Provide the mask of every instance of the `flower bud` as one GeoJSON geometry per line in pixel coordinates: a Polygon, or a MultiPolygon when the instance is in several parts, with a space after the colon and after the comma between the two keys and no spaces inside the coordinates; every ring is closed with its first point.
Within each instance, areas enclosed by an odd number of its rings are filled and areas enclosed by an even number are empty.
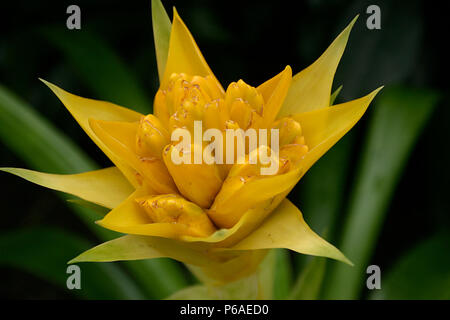
{"type": "Polygon", "coordinates": [[[204,237],[209,236],[217,230],[204,211],[200,207],[178,195],[170,194],[165,195],[147,196],[135,199],[138,204],[143,208],[154,223],[172,223],[185,225],[187,228],[185,235],[204,237]]]}

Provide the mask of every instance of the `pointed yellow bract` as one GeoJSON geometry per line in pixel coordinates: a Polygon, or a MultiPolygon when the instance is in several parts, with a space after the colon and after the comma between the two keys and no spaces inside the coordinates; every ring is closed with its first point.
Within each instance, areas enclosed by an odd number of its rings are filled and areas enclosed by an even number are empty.
{"type": "Polygon", "coordinates": [[[376,95],[382,88],[382,86],[364,97],[331,107],[305,113],[297,114],[292,118],[302,124],[303,134],[310,150],[306,155],[301,165],[306,171],[324,154],[350,130],[360,119],[367,109],[370,103],[376,95]]]}
{"type": "Polygon", "coordinates": [[[161,81],[161,87],[166,87],[170,77],[173,73],[195,75],[204,77],[208,76],[212,76],[217,83],[217,86],[223,90],[204,58],[194,39],[174,7],[174,13],[171,33],[170,34],[169,50],[163,79],[161,81]]]}
{"type": "Polygon", "coordinates": [[[308,67],[294,76],[289,91],[278,116],[287,116],[319,109],[329,106],[331,92],[334,75],[347,43],[350,32],[358,16],[352,20],[352,21],[333,42],[317,61],[308,67]]]}
{"type": "Polygon", "coordinates": [[[83,253],[70,262],[131,260],[168,257],[187,263],[192,271],[203,281],[218,284],[236,280],[253,273],[270,248],[286,248],[301,253],[327,257],[352,264],[341,252],[311,230],[305,222],[299,209],[285,198],[309,168],[347,132],[358,122],[379,89],[359,99],[329,107],[333,78],[355,20],[343,31],[316,62],[293,77],[289,65],[277,75],[257,87],[252,87],[241,80],[231,83],[225,93],[206,62],[190,32],[175,10],[171,29],[162,5],[155,0],[151,3],[154,10],[155,40],[161,85],[155,97],[153,115],[143,115],[107,102],[77,97],[43,80],[63,103],[89,136],[117,167],[80,174],[61,176],[13,168],[1,169],[38,184],[75,195],[83,199],[113,209],[98,224],[106,228],[129,235],[105,243],[83,253]],[[196,154],[202,157],[205,146],[191,141],[184,150],[177,149],[170,136],[176,129],[183,128],[192,133],[195,120],[202,120],[201,130],[214,129],[220,133],[228,129],[279,129],[279,149],[275,175],[262,175],[260,169],[265,168],[261,161],[251,162],[263,149],[272,155],[275,149],[271,141],[252,150],[248,147],[242,164],[195,163],[196,154]],[[174,152],[186,154],[192,163],[177,163],[172,156],[174,152]]]}
{"type": "Polygon", "coordinates": [[[271,79],[260,85],[257,89],[263,96],[266,102],[264,112],[265,125],[268,126],[273,122],[279,113],[291,85],[292,77],[292,70],[290,66],[287,66],[281,73],[271,79]]]}
{"type": "Polygon", "coordinates": [[[289,200],[285,199],[280,205],[264,222],[260,227],[236,245],[228,249],[231,250],[256,250],[274,248],[286,248],[300,253],[327,257],[342,261],[347,263],[352,264],[338,249],[331,245],[311,230],[304,220],[299,209],[294,206],[289,200]]]}
{"type": "Polygon", "coordinates": [[[138,121],[142,115],[139,113],[129,109],[112,104],[112,103],[80,97],[70,93],[42,79],[41,79],[54,93],[58,97],[82,128],[88,135],[122,172],[134,187],[139,185],[133,169],[119,158],[113,155],[113,154],[94,134],[89,124],[89,118],[100,120],[117,121],[128,121],[126,122],[138,121]]]}
{"type": "Polygon", "coordinates": [[[44,173],[25,169],[15,168],[0,168],[0,170],[11,173],[36,184],[55,190],[64,192],[78,197],[82,199],[111,209],[117,206],[129,196],[134,190],[130,184],[119,170],[115,167],[114,167],[78,174],[70,174],[64,175],[44,173]]]}

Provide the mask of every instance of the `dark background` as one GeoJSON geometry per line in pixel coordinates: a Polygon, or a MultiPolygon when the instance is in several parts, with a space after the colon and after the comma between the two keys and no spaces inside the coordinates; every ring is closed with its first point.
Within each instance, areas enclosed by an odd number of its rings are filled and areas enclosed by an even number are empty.
{"type": "MultiPolygon", "coordinates": [[[[382,85],[404,84],[438,90],[443,97],[426,128],[422,133],[406,165],[390,205],[372,262],[388,268],[401,253],[437,230],[450,227],[449,169],[450,157],[448,139],[449,118],[448,97],[448,51],[444,45],[448,40],[448,11],[431,1],[271,1],[162,1],[170,16],[173,4],[195,37],[207,61],[224,86],[241,78],[250,84],[256,86],[281,71],[289,63],[295,73],[312,63],[356,14],[360,14],[336,76],[334,86],[344,85],[338,101],[345,101],[359,97],[382,85]],[[370,31],[365,26],[367,15],[364,9],[370,4],[379,4],[382,14],[382,29],[370,31]]],[[[78,95],[100,99],[107,98],[95,96],[80,78],[78,72],[48,40],[40,31],[45,27],[60,28],[64,33],[93,32],[99,35],[136,74],[149,97],[153,96],[158,86],[149,1],[15,1],[1,4],[0,57],[0,82],[28,102],[53,124],[67,134],[102,166],[108,166],[108,161],[82,131],[54,96],[37,78],[41,76],[78,95]],[[65,26],[67,15],[65,11],[69,4],[79,4],[82,15],[82,31],[68,31],[65,26]]],[[[1,174],[1,215],[0,232],[36,225],[59,226],[79,233],[96,243],[96,239],[74,215],[68,212],[65,202],[52,192],[21,180],[11,175],[1,174]]],[[[5,266],[0,266],[0,296],[11,298],[72,298],[70,293],[28,273],[5,266]]],[[[28,167],[25,163],[0,142],[0,166],[28,167]]],[[[343,188],[348,191],[361,145],[357,142],[352,150],[349,179],[343,188]]],[[[367,125],[368,115],[356,126],[352,134],[359,142],[367,125]]],[[[295,193],[297,204],[302,202],[301,182],[295,193]]]]}

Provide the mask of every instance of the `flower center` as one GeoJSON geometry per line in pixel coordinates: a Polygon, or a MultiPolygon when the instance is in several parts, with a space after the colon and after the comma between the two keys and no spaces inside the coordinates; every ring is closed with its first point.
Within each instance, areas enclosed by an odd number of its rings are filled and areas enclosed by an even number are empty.
{"type": "MultiPolygon", "coordinates": [[[[185,74],[172,74],[167,86],[157,91],[154,104],[155,115],[147,115],[141,119],[136,138],[136,149],[140,156],[155,158],[163,162],[175,184],[180,195],[198,206],[198,210],[191,210],[180,212],[174,204],[185,201],[179,195],[167,197],[151,197],[139,202],[154,222],[178,222],[185,219],[187,224],[195,225],[191,221],[202,221],[207,217],[196,213],[209,208],[208,215],[218,227],[232,227],[243,212],[238,213],[231,209],[241,205],[244,211],[246,204],[233,204],[233,195],[255,179],[265,179],[264,170],[279,175],[298,167],[300,161],[308,152],[301,126],[297,121],[289,117],[279,119],[271,124],[264,120],[265,101],[258,89],[247,84],[241,80],[231,83],[225,93],[218,85],[215,79],[211,77],[190,76],[185,74]],[[214,160],[219,150],[223,157],[221,162],[195,162],[196,154],[201,158],[216,139],[204,139],[204,133],[210,129],[218,129],[220,143],[215,146],[211,155],[214,160]],[[171,141],[171,137],[177,134],[176,129],[186,129],[190,134],[186,141],[183,134],[181,140],[171,141]],[[255,144],[251,148],[249,130],[257,131],[255,144]],[[275,155],[275,159],[263,163],[260,151],[270,156],[275,155]],[[237,151],[239,140],[244,146],[243,158],[237,151]],[[196,138],[200,121],[201,134],[200,143],[196,138]],[[176,159],[184,159],[184,153],[189,162],[174,160],[173,153],[177,155],[176,159]],[[232,140],[228,140],[229,129],[233,129],[234,133],[232,140]],[[261,131],[266,133],[265,139],[261,140],[261,131]],[[236,129],[242,129],[244,133],[236,134],[236,129]],[[235,160],[228,163],[228,155],[235,160]],[[269,170],[274,162],[276,166],[274,170],[269,170]],[[276,147],[272,136],[276,137],[276,147]],[[160,212],[161,206],[166,208],[160,212]]],[[[210,232],[210,228],[199,222],[203,231],[210,232]]]]}

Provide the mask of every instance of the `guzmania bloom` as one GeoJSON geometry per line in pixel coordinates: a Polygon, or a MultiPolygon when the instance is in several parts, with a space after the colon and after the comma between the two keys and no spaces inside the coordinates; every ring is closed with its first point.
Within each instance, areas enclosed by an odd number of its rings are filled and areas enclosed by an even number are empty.
{"type": "MultiPolygon", "coordinates": [[[[354,126],[364,113],[379,89],[359,99],[332,106],[330,100],[333,78],[355,20],[337,37],[323,54],[310,66],[293,76],[290,65],[269,80],[255,87],[241,80],[231,83],[224,89],[211,70],[186,26],[174,9],[169,38],[165,39],[156,29],[155,36],[160,84],[154,100],[154,114],[144,115],[111,103],[79,97],[43,80],[62,102],[82,128],[113,163],[113,167],[85,173],[68,175],[56,175],[15,168],[2,169],[42,186],[68,193],[112,210],[97,223],[103,227],[126,235],[99,245],[81,254],[70,262],[131,260],[169,257],[185,263],[205,282],[216,284],[227,283],[253,274],[270,248],[286,248],[300,253],[328,257],[351,264],[342,253],[311,230],[305,222],[299,209],[286,197],[310,167],[348,131],[354,126]],[[172,152],[179,152],[170,136],[179,127],[192,132],[194,121],[202,121],[203,130],[214,128],[224,132],[228,129],[279,129],[278,171],[272,175],[262,175],[260,169],[265,165],[260,162],[252,163],[173,163],[172,152]]],[[[180,152],[195,156],[193,143],[180,152]]],[[[246,153],[247,160],[255,155],[261,147],[246,153]]],[[[196,149],[202,151],[208,144],[203,144],[196,149]]],[[[270,149],[270,142],[265,147],[270,149]]]]}

